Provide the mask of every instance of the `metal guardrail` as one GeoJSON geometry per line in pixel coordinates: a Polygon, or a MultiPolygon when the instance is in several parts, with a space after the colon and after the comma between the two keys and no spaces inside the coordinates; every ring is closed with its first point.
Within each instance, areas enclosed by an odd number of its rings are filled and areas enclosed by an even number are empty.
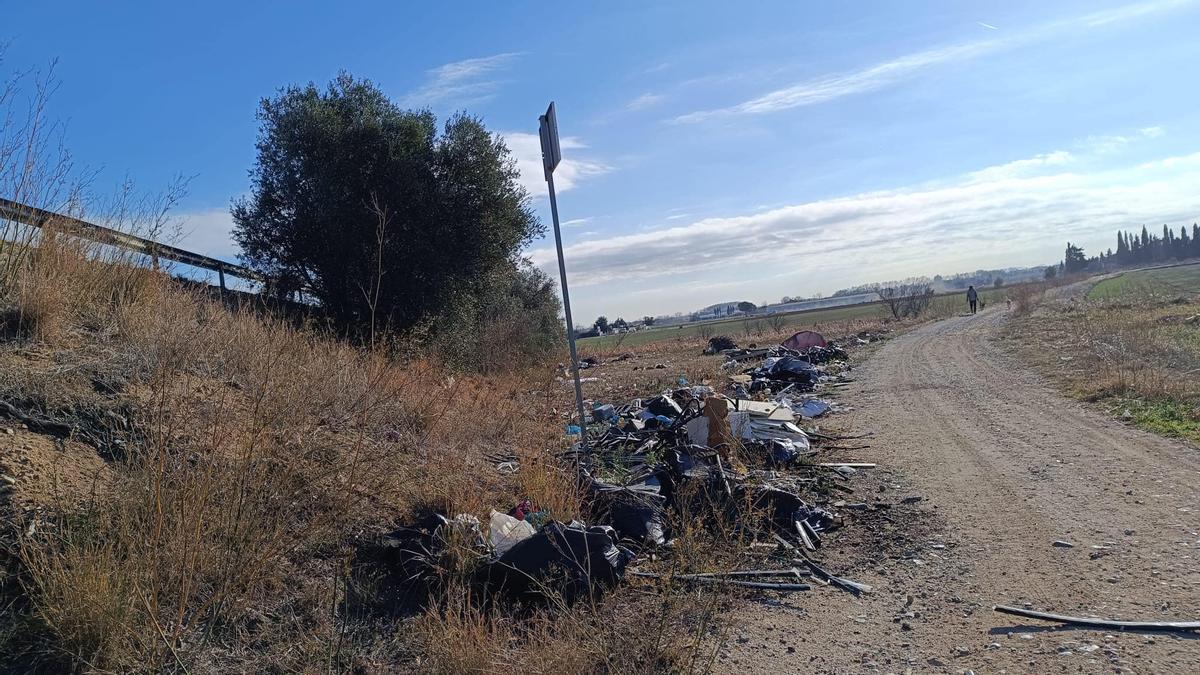
{"type": "Polygon", "coordinates": [[[246,267],[118,231],[78,219],[6,199],[0,197],[0,218],[30,226],[41,228],[51,223],[66,233],[101,244],[114,246],[149,256],[154,260],[163,259],[218,273],[221,290],[225,290],[225,275],[229,275],[243,279],[266,283],[267,277],[246,267]]]}

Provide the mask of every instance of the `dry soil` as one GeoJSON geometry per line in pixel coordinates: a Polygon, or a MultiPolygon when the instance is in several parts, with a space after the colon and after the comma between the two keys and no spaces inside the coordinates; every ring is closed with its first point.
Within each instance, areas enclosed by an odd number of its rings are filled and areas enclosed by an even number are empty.
{"type": "Polygon", "coordinates": [[[1200,620],[1200,450],[1131,428],[1060,395],[996,341],[1008,312],[1002,307],[934,323],[889,341],[857,371],[857,381],[846,397],[855,407],[848,420],[855,431],[873,432],[872,447],[852,459],[878,462],[885,477],[877,490],[899,506],[903,496],[921,496],[916,507],[894,507],[895,533],[903,542],[884,555],[832,558],[857,579],[875,585],[874,593],[857,597],[828,588],[782,598],[760,598],[737,611],[727,643],[716,661],[717,672],[1200,672],[1200,635],[1069,629],[994,613],[993,604],[1015,605],[1066,614],[1149,620],[1200,620]]]}

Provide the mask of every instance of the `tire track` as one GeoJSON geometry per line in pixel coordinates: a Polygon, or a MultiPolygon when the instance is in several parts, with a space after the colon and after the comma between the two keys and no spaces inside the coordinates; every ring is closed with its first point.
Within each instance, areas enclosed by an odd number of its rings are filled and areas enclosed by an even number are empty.
{"type": "MultiPolygon", "coordinates": [[[[1002,668],[1019,671],[1132,669],[1149,672],[1200,672],[1200,641],[1169,636],[1121,635],[1014,626],[1014,620],[990,612],[991,604],[1027,604],[1070,614],[1088,614],[1156,620],[1200,618],[1200,450],[1133,429],[1061,396],[994,343],[1007,312],[999,308],[927,325],[891,341],[859,369],[851,425],[857,431],[875,432],[872,460],[902,475],[906,491],[920,493],[923,507],[946,523],[945,549],[931,549],[929,542],[912,541],[917,554],[855,573],[881,590],[854,600],[824,592],[784,602],[801,610],[784,624],[806,635],[805,644],[828,646],[804,657],[737,649],[721,661],[721,669],[755,672],[897,672],[905,669],[990,672],[1002,668]],[[915,616],[900,622],[908,597],[914,597],[915,616]],[[1073,547],[1054,546],[1056,540],[1067,540],[1073,547]]],[[[746,614],[748,627],[779,618],[746,614]]]]}

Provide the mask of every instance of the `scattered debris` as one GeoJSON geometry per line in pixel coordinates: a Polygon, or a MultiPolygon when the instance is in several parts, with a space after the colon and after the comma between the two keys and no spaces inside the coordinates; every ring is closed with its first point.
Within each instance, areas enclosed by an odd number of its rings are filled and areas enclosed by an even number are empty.
{"type": "MultiPolygon", "coordinates": [[[[663,579],[694,585],[723,585],[784,592],[809,590],[811,579],[855,593],[869,592],[872,587],[831,574],[805,554],[822,548],[824,537],[844,525],[843,517],[828,509],[830,490],[851,491],[837,482],[875,464],[863,462],[813,462],[823,443],[850,439],[799,426],[839,410],[837,404],[812,393],[822,387],[847,382],[847,353],[817,334],[801,332],[789,338],[795,347],[741,350],[725,335],[710,340],[709,349],[740,370],[720,392],[706,381],[693,385],[680,375],[675,387],[653,397],[626,402],[592,402],[585,424],[589,443],[575,443],[566,456],[588,496],[589,512],[598,524],[561,523],[525,500],[509,513],[492,510],[485,539],[475,518],[435,515],[385,536],[374,558],[386,562],[395,587],[432,589],[446,569],[461,570],[463,555],[473,561],[473,581],[491,596],[514,602],[574,602],[581,598],[594,598],[622,580],[637,550],[649,554],[648,561],[671,555],[673,513],[690,517],[702,511],[725,521],[753,546],[767,544],[792,561],[786,569],[663,575],[650,570],[633,570],[632,576],[663,579]]],[[[499,471],[519,470],[514,456],[491,456],[499,471]]],[[[888,506],[836,501],[831,508],[874,510],[888,506]]],[[[582,437],[585,427],[571,423],[564,425],[568,436],[582,437]]],[[[585,358],[580,367],[597,368],[599,361],[585,358]]]]}
{"type": "Polygon", "coordinates": [[[992,608],[995,612],[1052,622],[1097,628],[1174,631],[1195,631],[1200,630],[1200,621],[1161,622],[1116,620],[1061,615],[1008,606],[997,605],[992,608]]]}

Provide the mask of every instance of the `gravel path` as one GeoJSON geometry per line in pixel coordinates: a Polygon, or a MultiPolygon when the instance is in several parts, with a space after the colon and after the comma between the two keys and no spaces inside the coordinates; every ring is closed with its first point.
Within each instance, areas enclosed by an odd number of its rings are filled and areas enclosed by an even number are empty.
{"type": "Polygon", "coordinates": [[[994,341],[1007,312],[1000,308],[930,324],[887,343],[857,371],[858,382],[849,394],[851,429],[874,433],[873,447],[853,459],[876,462],[893,471],[882,488],[891,499],[920,494],[921,519],[937,527],[911,536],[905,551],[855,565],[853,554],[840,561],[878,592],[858,598],[826,588],[781,600],[761,600],[737,613],[738,627],[716,665],[718,671],[735,672],[1200,672],[1200,636],[1064,629],[991,612],[992,604],[1024,605],[1057,613],[1151,620],[1200,620],[1200,450],[1125,426],[1055,392],[994,341]]]}

